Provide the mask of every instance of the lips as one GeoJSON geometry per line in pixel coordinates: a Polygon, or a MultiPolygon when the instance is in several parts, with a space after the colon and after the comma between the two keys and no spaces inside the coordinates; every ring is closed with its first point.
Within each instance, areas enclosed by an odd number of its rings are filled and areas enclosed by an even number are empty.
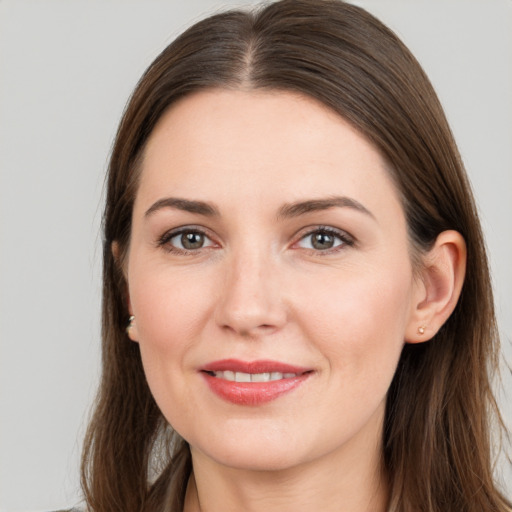
{"type": "Polygon", "coordinates": [[[210,388],[216,395],[225,400],[238,405],[259,405],[276,399],[282,395],[295,389],[312,375],[313,370],[308,368],[294,366],[274,361],[261,360],[249,362],[231,359],[227,359],[210,363],[201,368],[200,372],[210,388]]]}

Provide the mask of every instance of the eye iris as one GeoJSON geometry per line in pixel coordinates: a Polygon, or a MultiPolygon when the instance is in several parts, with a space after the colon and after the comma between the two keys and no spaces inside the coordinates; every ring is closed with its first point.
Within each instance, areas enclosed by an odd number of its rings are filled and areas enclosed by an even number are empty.
{"type": "Polygon", "coordinates": [[[319,232],[312,235],[312,245],[315,249],[324,250],[328,249],[333,247],[334,243],[334,236],[326,233],[319,232]]]}
{"type": "Polygon", "coordinates": [[[188,232],[190,233],[183,233],[181,236],[181,242],[182,246],[186,249],[197,249],[202,247],[204,243],[204,235],[200,233],[188,232]]]}

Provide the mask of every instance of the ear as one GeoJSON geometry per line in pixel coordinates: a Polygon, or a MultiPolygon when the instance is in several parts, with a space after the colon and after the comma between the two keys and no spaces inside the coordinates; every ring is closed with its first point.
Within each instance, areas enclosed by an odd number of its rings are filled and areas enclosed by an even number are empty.
{"type": "Polygon", "coordinates": [[[123,264],[121,260],[121,252],[119,244],[117,241],[112,241],[111,248],[112,254],[117,265],[120,265],[124,274],[126,283],[125,290],[125,299],[127,307],[130,317],[133,317],[133,318],[126,327],[126,332],[128,336],[132,341],[137,342],[139,337],[138,334],[137,326],[132,307],[130,297],[128,283],[126,273],[123,264]]]}
{"type": "Polygon", "coordinates": [[[120,247],[118,242],[117,241],[113,241],[111,244],[111,251],[114,259],[117,264],[119,264],[120,260],[120,247]]]}
{"type": "Polygon", "coordinates": [[[430,340],[447,320],[454,310],[459,298],[464,281],[466,265],[466,244],[461,234],[456,231],[451,230],[443,232],[438,236],[434,245],[422,259],[422,267],[413,296],[412,308],[405,335],[405,342],[410,343],[418,343],[430,340]]]}

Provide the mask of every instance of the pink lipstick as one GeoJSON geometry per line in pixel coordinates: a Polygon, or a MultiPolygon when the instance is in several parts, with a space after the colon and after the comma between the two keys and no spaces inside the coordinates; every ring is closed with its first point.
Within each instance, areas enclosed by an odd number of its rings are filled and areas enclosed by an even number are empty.
{"type": "Polygon", "coordinates": [[[232,359],[227,359],[210,363],[204,366],[200,370],[211,390],[221,398],[237,405],[259,405],[273,400],[295,389],[312,375],[313,369],[300,367],[274,361],[263,360],[248,362],[232,359]]]}

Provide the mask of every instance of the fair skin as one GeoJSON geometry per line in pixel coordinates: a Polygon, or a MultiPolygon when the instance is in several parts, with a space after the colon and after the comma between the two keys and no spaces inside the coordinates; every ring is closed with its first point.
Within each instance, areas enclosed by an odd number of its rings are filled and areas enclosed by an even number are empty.
{"type": "MultiPolygon", "coordinates": [[[[146,147],[134,208],[131,238],[124,269],[127,280],[129,309],[136,319],[128,335],[139,344],[148,384],[165,418],[190,444],[194,471],[187,490],[185,512],[276,511],[385,511],[389,492],[380,454],[385,400],[404,342],[423,342],[432,337],[453,310],[462,285],[465,256],[464,241],[455,231],[442,233],[418,273],[413,271],[403,210],[385,164],[377,150],[348,123],[313,100],[293,93],[213,90],[194,94],[173,106],[159,121],[146,147]],[[248,363],[265,360],[300,368],[300,382],[286,393],[259,400],[237,399],[238,388],[226,377],[231,399],[212,391],[211,380],[224,378],[224,373],[207,372],[204,366],[226,359],[248,363]]],[[[243,384],[242,395],[253,383],[243,384]]]]}

